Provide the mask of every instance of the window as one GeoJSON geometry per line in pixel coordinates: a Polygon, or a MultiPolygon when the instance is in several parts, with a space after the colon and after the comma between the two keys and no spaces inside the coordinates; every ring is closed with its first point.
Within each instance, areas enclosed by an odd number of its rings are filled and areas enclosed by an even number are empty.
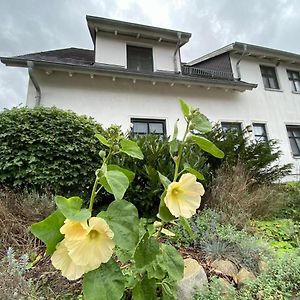
{"type": "Polygon", "coordinates": [[[259,142],[261,141],[268,142],[267,131],[266,133],[266,128],[265,124],[261,123],[253,123],[253,128],[255,140],[259,142]]]}
{"type": "Polygon", "coordinates": [[[264,85],[265,88],[275,89],[279,89],[279,86],[277,78],[275,69],[274,67],[264,66],[260,66],[260,68],[264,85]]]}
{"type": "Polygon", "coordinates": [[[242,132],[241,123],[235,122],[221,122],[221,125],[224,132],[225,132],[229,130],[237,132],[235,133],[240,133],[242,132]]]}
{"type": "Polygon", "coordinates": [[[287,126],[287,130],[290,143],[293,155],[296,156],[300,156],[300,126],[287,126]]]}
{"type": "Polygon", "coordinates": [[[133,46],[127,45],[127,69],[129,70],[145,72],[153,72],[153,59],[152,48],[148,48],[133,46]]]}
{"type": "Polygon", "coordinates": [[[161,136],[165,136],[166,134],[166,122],[165,120],[151,119],[146,119],[132,118],[130,122],[134,125],[133,126],[132,132],[134,136],[140,135],[151,134],[156,134],[161,136]]]}
{"type": "Polygon", "coordinates": [[[292,91],[296,92],[300,92],[300,73],[297,71],[295,71],[287,70],[288,78],[290,82],[292,89],[292,91]]]}

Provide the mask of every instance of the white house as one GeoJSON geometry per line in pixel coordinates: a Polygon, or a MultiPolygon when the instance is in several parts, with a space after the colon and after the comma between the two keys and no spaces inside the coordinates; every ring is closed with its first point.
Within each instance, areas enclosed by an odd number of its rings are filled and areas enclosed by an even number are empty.
{"type": "Polygon", "coordinates": [[[92,116],[106,127],[113,123],[121,125],[124,131],[129,129],[132,123],[134,133],[143,133],[154,132],[169,135],[177,118],[181,116],[177,98],[183,98],[192,106],[197,107],[214,122],[220,122],[224,128],[232,127],[245,128],[257,139],[278,139],[283,153],[282,163],[294,163],[293,179],[300,180],[300,55],[268,48],[241,43],[234,43],[187,63],[182,63],[180,53],[181,47],[189,41],[191,33],[177,31],[102,18],[87,16],[87,22],[95,50],[72,48],[1,58],[1,62],[9,66],[27,67],[30,79],[28,87],[27,104],[30,108],[36,105],[55,106],[92,116]]]}

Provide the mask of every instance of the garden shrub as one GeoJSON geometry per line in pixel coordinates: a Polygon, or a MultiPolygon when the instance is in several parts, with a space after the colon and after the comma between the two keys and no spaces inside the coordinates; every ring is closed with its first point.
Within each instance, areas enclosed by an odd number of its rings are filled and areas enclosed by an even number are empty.
{"type": "Polygon", "coordinates": [[[249,281],[241,290],[236,290],[230,289],[227,294],[222,293],[222,288],[219,281],[215,278],[213,278],[206,289],[199,291],[195,293],[194,300],[218,300],[216,299],[225,300],[255,300],[259,299],[266,300],[286,300],[299,299],[300,293],[300,256],[296,254],[292,254],[279,258],[275,258],[269,261],[267,270],[265,273],[261,273],[255,280],[249,281]]]}
{"type": "Polygon", "coordinates": [[[17,187],[40,190],[43,189],[48,189],[56,193],[65,193],[63,194],[77,193],[81,195],[87,192],[92,184],[91,179],[99,163],[99,158],[98,153],[102,148],[93,135],[97,132],[102,132],[102,127],[92,119],[85,116],[79,116],[72,112],[68,112],[55,108],[36,107],[38,108],[14,108],[10,110],[5,110],[0,113],[0,184],[11,187],[17,187]]]}
{"type": "Polygon", "coordinates": [[[220,222],[220,216],[215,212],[209,209],[206,209],[189,219],[189,223],[194,233],[194,237],[192,237],[187,233],[182,225],[178,224],[170,229],[175,235],[172,242],[179,246],[190,247],[201,250],[205,255],[206,259],[212,262],[217,259],[228,259],[235,263],[236,265],[245,267],[256,274],[258,273],[259,268],[258,264],[262,257],[268,257],[271,255],[267,245],[251,235],[244,230],[237,230],[233,225],[222,225],[220,222]]]}
{"type": "Polygon", "coordinates": [[[224,132],[221,127],[216,125],[211,132],[206,133],[206,137],[217,145],[225,154],[224,160],[218,160],[211,156],[207,156],[207,161],[210,166],[212,171],[218,170],[222,163],[234,168],[240,160],[245,166],[247,171],[250,175],[258,184],[267,183],[272,183],[282,178],[290,173],[291,169],[291,164],[287,164],[283,165],[279,164],[279,159],[282,153],[279,149],[278,142],[275,140],[269,140],[267,143],[263,141],[261,142],[254,141],[250,139],[247,129],[240,133],[235,131],[229,130],[224,132]]]}
{"type": "MultiPolygon", "coordinates": [[[[156,135],[145,135],[134,138],[144,155],[144,159],[137,161],[127,156],[122,156],[121,159],[115,161],[116,163],[120,163],[129,169],[135,172],[135,178],[128,190],[125,196],[125,199],[132,202],[138,209],[141,216],[151,217],[155,217],[160,200],[160,196],[164,189],[160,181],[158,173],[159,172],[171,179],[174,175],[174,163],[170,155],[168,140],[167,138],[162,138],[156,135]]],[[[206,159],[201,151],[199,151],[198,146],[190,142],[187,142],[188,144],[184,150],[181,166],[182,168],[184,164],[188,164],[198,171],[203,173],[204,177],[208,173],[207,168],[204,164],[206,159]]],[[[205,185],[205,181],[203,181],[204,187],[205,185]]]]}
{"type": "Polygon", "coordinates": [[[289,183],[282,185],[283,192],[286,194],[286,204],[284,210],[279,211],[274,217],[283,218],[290,218],[296,221],[300,222],[300,182],[289,182],[289,183]]]}
{"type": "Polygon", "coordinates": [[[285,207],[286,203],[286,194],[282,192],[278,186],[274,184],[255,185],[253,180],[244,164],[240,162],[234,167],[228,167],[227,165],[223,165],[216,173],[211,185],[211,192],[207,198],[206,205],[218,212],[221,218],[221,222],[231,224],[239,228],[243,228],[252,218],[262,218],[273,215],[285,207]]]}
{"type": "Polygon", "coordinates": [[[263,221],[251,221],[251,227],[252,231],[258,236],[268,240],[270,245],[276,249],[279,254],[283,254],[287,252],[292,252],[298,247],[300,247],[300,223],[296,221],[292,221],[291,219],[275,219],[277,220],[263,221]]]}

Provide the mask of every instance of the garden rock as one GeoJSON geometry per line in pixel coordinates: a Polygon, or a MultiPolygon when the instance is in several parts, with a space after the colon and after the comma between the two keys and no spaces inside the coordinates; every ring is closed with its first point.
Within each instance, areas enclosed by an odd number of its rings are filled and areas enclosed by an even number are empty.
{"type": "Polygon", "coordinates": [[[228,260],[215,260],[211,265],[214,270],[216,273],[220,273],[226,276],[229,276],[233,278],[236,283],[236,277],[238,273],[238,270],[235,264],[228,260]]]}
{"type": "Polygon", "coordinates": [[[251,272],[244,268],[241,268],[238,274],[237,275],[237,280],[238,288],[239,288],[243,287],[246,283],[246,282],[250,280],[254,280],[256,279],[255,275],[251,272]]]}
{"type": "Polygon", "coordinates": [[[204,288],[208,283],[208,280],[205,272],[202,266],[195,260],[191,258],[188,258],[184,260],[184,276],[182,280],[178,283],[177,291],[178,297],[178,299],[184,300],[188,300],[192,299],[195,289],[200,290],[204,288]]]}
{"type": "Polygon", "coordinates": [[[260,273],[265,273],[268,269],[268,265],[265,261],[261,260],[258,262],[258,268],[260,273]]]}
{"type": "Polygon", "coordinates": [[[230,292],[232,288],[232,286],[228,281],[223,278],[219,277],[218,279],[219,285],[220,283],[221,291],[223,296],[227,296],[230,292]]]}

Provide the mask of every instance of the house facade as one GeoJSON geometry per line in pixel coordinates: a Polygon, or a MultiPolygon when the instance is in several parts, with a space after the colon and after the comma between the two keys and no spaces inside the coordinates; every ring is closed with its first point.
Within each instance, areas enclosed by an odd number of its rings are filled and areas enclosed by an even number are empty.
{"type": "MultiPolygon", "coordinates": [[[[184,98],[191,106],[198,107],[213,122],[221,123],[224,129],[230,128],[247,129],[249,136],[257,140],[278,139],[283,153],[282,163],[292,163],[294,167],[293,174],[289,179],[300,180],[300,55],[242,43],[234,43],[187,63],[181,62],[180,49],[190,40],[190,33],[95,17],[87,16],[87,22],[94,45],[94,50],[72,48],[1,58],[2,62],[8,66],[28,67],[29,77],[27,106],[32,107],[37,105],[55,106],[91,116],[106,127],[112,124],[120,124],[124,131],[131,130],[138,135],[151,132],[168,135],[172,133],[173,125],[181,114],[177,98],[184,98]]],[[[183,132],[183,120],[179,121],[179,131],[183,132]]]]}

